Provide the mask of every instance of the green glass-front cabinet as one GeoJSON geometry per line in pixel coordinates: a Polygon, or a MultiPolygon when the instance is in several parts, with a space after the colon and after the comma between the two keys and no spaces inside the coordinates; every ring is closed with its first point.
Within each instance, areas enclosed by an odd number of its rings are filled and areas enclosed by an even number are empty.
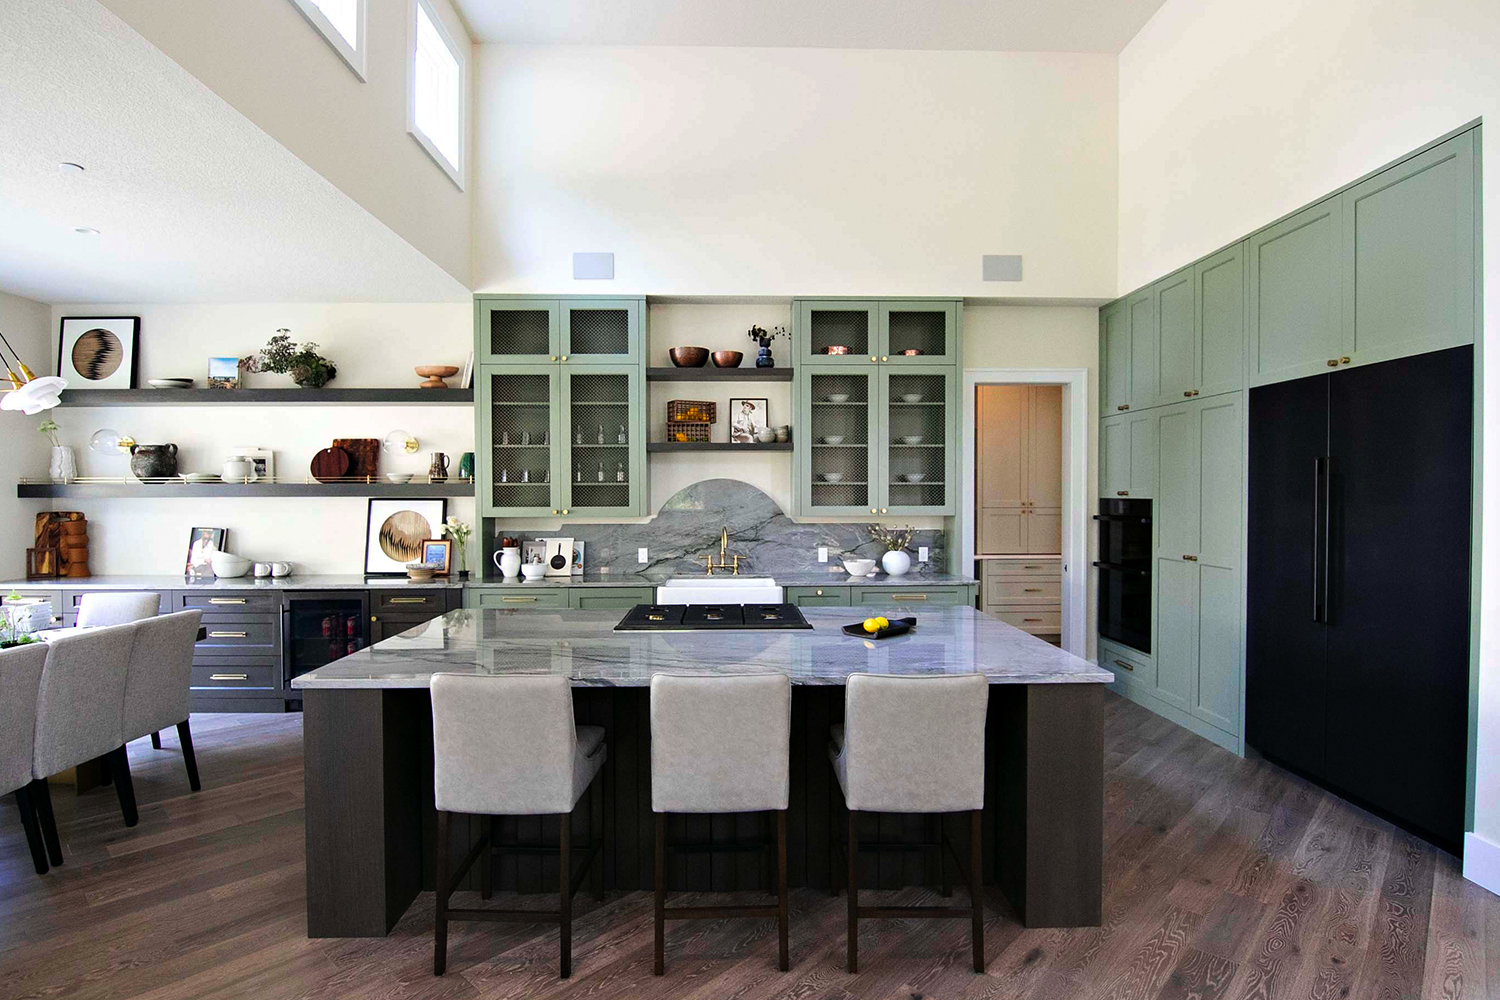
{"type": "Polygon", "coordinates": [[[545,362],[540,364],[480,365],[476,367],[476,494],[481,516],[559,514],[563,505],[564,468],[559,454],[561,366],[545,362]]]}
{"type": "Polygon", "coordinates": [[[641,363],[646,310],[645,300],[588,297],[477,296],[475,300],[476,363],[641,363]]]}
{"type": "Polygon", "coordinates": [[[958,299],[798,299],[793,304],[793,338],[795,363],[799,366],[856,368],[877,364],[909,365],[958,363],[960,312],[958,299]],[[847,348],[847,353],[828,354],[829,348],[847,348]]]}
{"type": "Polygon", "coordinates": [[[560,454],[566,476],[559,500],[564,510],[574,516],[583,514],[633,516],[645,513],[645,429],[644,379],[639,365],[582,365],[569,363],[561,368],[561,431],[560,454]]]}
{"type": "Polygon", "coordinates": [[[882,366],[879,372],[882,413],[880,466],[882,491],[879,504],[880,514],[911,514],[948,515],[957,511],[957,395],[958,370],[952,366],[912,364],[892,367],[882,366]]]}

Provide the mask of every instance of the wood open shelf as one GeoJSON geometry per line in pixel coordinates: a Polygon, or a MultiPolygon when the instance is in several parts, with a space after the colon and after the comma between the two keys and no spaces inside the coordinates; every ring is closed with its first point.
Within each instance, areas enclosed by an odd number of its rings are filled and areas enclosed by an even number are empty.
{"type": "Polygon", "coordinates": [[[727,442],[648,442],[647,452],[699,452],[722,451],[745,452],[790,452],[793,447],[792,442],[761,444],[739,444],[727,442]]]}
{"type": "Polygon", "coordinates": [[[647,369],[647,381],[749,381],[792,382],[794,369],[790,367],[760,368],[743,366],[735,368],[719,368],[707,365],[702,367],[689,368],[669,367],[651,367],[647,369]]]}
{"type": "Polygon", "coordinates": [[[474,397],[473,389],[367,388],[339,389],[221,389],[197,388],[181,390],[145,388],[141,389],[69,389],[61,392],[60,401],[63,405],[87,406],[224,405],[330,405],[350,404],[373,405],[472,405],[474,397]]]}
{"type": "Polygon", "coordinates": [[[81,483],[67,484],[31,483],[17,485],[17,498],[119,498],[134,499],[157,498],[258,498],[321,497],[429,498],[474,496],[474,482],[449,481],[444,483],[278,483],[256,484],[226,483],[81,483]]]}

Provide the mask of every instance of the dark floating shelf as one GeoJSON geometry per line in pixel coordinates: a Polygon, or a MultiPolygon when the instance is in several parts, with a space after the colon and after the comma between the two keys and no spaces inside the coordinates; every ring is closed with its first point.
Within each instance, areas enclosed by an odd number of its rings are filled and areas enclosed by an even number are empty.
{"type": "Polygon", "coordinates": [[[742,366],[735,368],[719,368],[707,365],[702,367],[687,368],[671,367],[651,367],[647,369],[647,381],[753,381],[792,382],[794,369],[789,367],[759,368],[742,366]]]}
{"type": "Polygon", "coordinates": [[[742,452],[790,452],[793,447],[792,442],[763,444],[738,444],[725,442],[648,442],[647,452],[700,452],[719,451],[742,452]]]}
{"type": "Polygon", "coordinates": [[[129,499],[162,498],[276,498],[300,497],[403,498],[469,497],[475,494],[475,483],[450,481],[445,483],[396,484],[386,483],[286,483],[264,484],[204,483],[156,483],[20,484],[17,488],[17,498],[124,498],[129,499]]]}
{"type": "Polygon", "coordinates": [[[61,392],[60,401],[63,405],[92,406],[203,405],[331,405],[348,404],[401,405],[473,405],[474,389],[366,388],[342,389],[214,389],[204,388],[168,390],[145,388],[116,390],[98,389],[69,389],[61,392]]]}

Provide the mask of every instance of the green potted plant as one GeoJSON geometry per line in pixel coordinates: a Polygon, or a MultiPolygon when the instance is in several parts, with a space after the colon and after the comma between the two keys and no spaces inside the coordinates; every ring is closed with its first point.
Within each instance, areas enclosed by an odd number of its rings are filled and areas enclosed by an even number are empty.
{"type": "MultiPolygon", "coordinates": [[[[0,608],[0,650],[39,641],[31,634],[23,634],[18,631],[10,611],[0,608]]],[[[22,596],[18,593],[13,592],[7,596],[6,601],[20,601],[22,596]]]]}
{"type": "Polygon", "coordinates": [[[315,342],[306,342],[300,345],[292,342],[289,330],[281,327],[258,354],[243,358],[241,364],[246,372],[264,372],[290,375],[299,387],[319,389],[335,378],[337,370],[333,362],[319,354],[315,342]]]}

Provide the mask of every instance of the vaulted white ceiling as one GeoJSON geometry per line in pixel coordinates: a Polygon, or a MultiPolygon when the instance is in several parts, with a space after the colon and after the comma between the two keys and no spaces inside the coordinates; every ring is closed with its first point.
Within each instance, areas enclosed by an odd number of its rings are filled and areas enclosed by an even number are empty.
{"type": "Polygon", "coordinates": [[[0,289],[46,302],[287,301],[457,301],[469,297],[466,288],[93,0],[5,0],[0,5],[0,289]],[[59,169],[63,160],[84,165],[83,174],[59,169]],[[78,235],[74,227],[97,228],[99,235],[78,235]]]}
{"type": "Polygon", "coordinates": [[[455,0],[478,42],[525,43],[1017,51],[1120,52],[1165,0],[628,0],[455,0]]]}

